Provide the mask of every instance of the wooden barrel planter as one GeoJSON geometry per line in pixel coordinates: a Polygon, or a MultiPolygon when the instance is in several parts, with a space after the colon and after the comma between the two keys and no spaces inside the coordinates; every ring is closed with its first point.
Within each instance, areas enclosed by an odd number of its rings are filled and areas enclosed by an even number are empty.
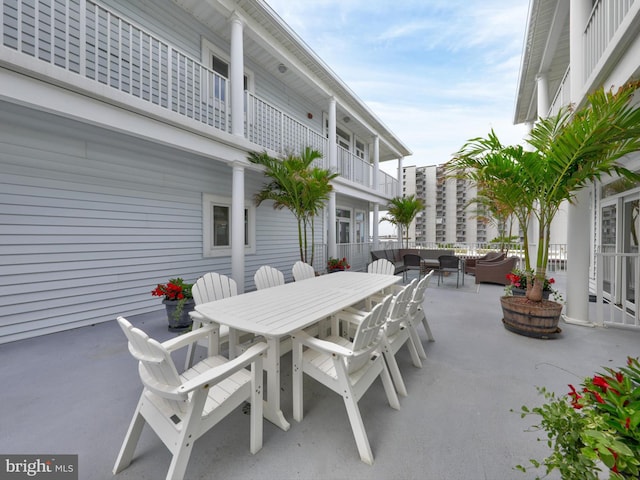
{"type": "Polygon", "coordinates": [[[547,300],[539,302],[531,302],[524,297],[516,296],[502,296],[501,301],[503,313],[503,323],[506,329],[515,333],[536,338],[551,338],[562,331],[558,326],[563,305],[559,303],[547,300]]]}

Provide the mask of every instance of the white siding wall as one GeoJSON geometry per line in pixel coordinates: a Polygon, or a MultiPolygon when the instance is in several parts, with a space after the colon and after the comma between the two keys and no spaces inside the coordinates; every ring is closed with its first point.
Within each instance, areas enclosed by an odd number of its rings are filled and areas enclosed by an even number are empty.
{"type": "MultiPolygon", "coordinates": [[[[114,319],[118,315],[133,315],[163,308],[158,298],[149,295],[154,285],[177,275],[191,282],[208,270],[230,275],[229,257],[203,259],[202,254],[202,192],[231,196],[231,169],[226,164],[81,125],[49,115],[2,104],[0,110],[0,289],[0,343],[55,331],[114,319]]],[[[296,258],[297,240],[293,218],[288,212],[276,212],[267,204],[256,211],[257,253],[246,258],[246,289],[253,289],[253,273],[264,262],[289,271],[296,258]]],[[[246,171],[246,194],[249,199],[264,180],[262,174],[246,171]]]]}

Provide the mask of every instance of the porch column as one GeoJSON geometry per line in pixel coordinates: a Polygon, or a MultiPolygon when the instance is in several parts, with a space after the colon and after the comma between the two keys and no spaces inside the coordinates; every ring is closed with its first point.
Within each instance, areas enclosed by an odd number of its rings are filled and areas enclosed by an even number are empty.
{"type": "Polygon", "coordinates": [[[578,107],[582,99],[584,83],[586,80],[584,77],[584,44],[583,33],[590,16],[593,4],[592,0],[570,0],[570,11],[569,15],[570,27],[570,94],[571,102],[578,107]]]}
{"type": "Polygon", "coordinates": [[[379,246],[379,204],[375,203],[373,205],[373,213],[372,236],[372,241],[373,245],[372,246],[373,250],[378,250],[379,246]]]}
{"type": "Polygon", "coordinates": [[[231,127],[231,134],[244,137],[244,88],[243,33],[243,20],[235,13],[231,18],[230,64],[231,127]]]}
{"type": "Polygon", "coordinates": [[[332,257],[337,258],[337,251],[336,228],[336,195],[335,191],[331,191],[329,195],[328,207],[329,211],[328,237],[327,246],[327,253],[328,257],[332,257]]]}
{"type": "MultiPolygon", "coordinates": [[[[329,100],[328,123],[328,150],[329,169],[334,172],[338,172],[337,159],[336,121],[336,99],[332,96],[329,100]]],[[[328,224],[327,253],[328,257],[337,257],[336,226],[336,197],[335,190],[329,193],[328,212],[328,224]]]]}
{"type": "MultiPolygon", "coordinates": [[[[589,189],[585,188],[577,192],[575,203],[568,206],[567,259],[567,284],[566,313],[564,317],[565,321],[580,323],[588,323],[589,297],[589,270],[590,260],[589,255],[590,249],[589,242],[592,241],[590,234],[590,227],[589,189]]],[[[591,0],[570,0],[570,82],[571,102],[579,106],[583,96],[584,79],[583,32],[588,20],[592,6],[591,0]]]]}
{"type": "Polygon", "coordinates": [[[245,219],[244,212],[245,208],[244,203],[244,166],[236,162],[233,164],[232,185],[231,226],[231,260],[232,278],[237,283],[238,293],[244,293],[245,281],[244,282],[245,259],[244,255],[245,249],[245,219]]]}
{"type": "Polygon", "coordinates": [[[373,148],[372,157],[373,163],[372,180],[371,178],[372,186],[371,184],[372,189],[378,191],[380,187],[379,180],[379,136],[375,135],[373,139],[373,148]]]}
{"type": "Polygon", "coordinates": [[[542,73],[540,73],[536,76],[537,92],[537,110],[539,118],[546,118],[548,115],[550,107],[550,103],[548,89],[548,83],[546,71],[542,73]]]}
{"type": "Polygon", "coordinates": [[[589,188],[586,187],[577,192],[574,204],[568,205],[567,259],[566,308],[565,321],[576,323],[589,323],[589,282],[590,250],[590,210],[589,205],[590,201],[589,188]]]}
{"type": "Polygon", "coordinates": [[[399,192],[396,194],[399,196],[404,196],[404,182],[403,161],[403,157],[399,157],[397,161],[398,162],[397,175],[399,192]]]}

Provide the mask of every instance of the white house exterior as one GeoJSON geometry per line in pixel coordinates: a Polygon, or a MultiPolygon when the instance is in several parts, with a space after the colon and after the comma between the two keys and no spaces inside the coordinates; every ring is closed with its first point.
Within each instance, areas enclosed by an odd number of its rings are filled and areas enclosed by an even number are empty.
{"type": "MultiPolygon", "coordinates": [[[[588,93],[600,88],[616,88],[630,80],[640,78],[640,0],[531,0],[515,110],[515,123],[534,123],[536,119],[556,113],[561,106],[571,103],[579,107],[585,104],[588,93]]],[[[635,234],[638,225],[638,216],[633,214],[639,207],[640,189],[636,186],[615,187],[610,179],[579,192],[576,204],[568,207],[567,230],[568,271],[566,316],[568,320],[588,321],[588,292],[596,289],[596,279],[602,280],[606,294],[618,304],[635,310],[639,293],[636,288],[638,243],[635,234]],[[615,252],[628,254],[620,256],[607,268],[596,269],[596,260],[601,252],[615,252]]],[[[634,170],[640,170],[640,155],[625,159],[625,165],[634,170]]],[[[638,326],[637,316],[633,324],[638,326]]]]}
{"type": "Polygon", "coordinates": [[[0,271],[0,343],[114,319],[118,315],[134,315],[162,308],[159,299],[149,294],[154,286],[178,275],[191,282],[210,270],[233,276],[241,291],[253,289],[253,274],[265,263],[283,270],[287,278],[298,255],[296,223],[289,211],[276,211],[267,203],[255,208],[252,197],[266,181],[261,171],[246,160],[249,152],[266,150],[273,155],[295,152],[308,145],[324,153],[320,165],[339,172],[325,215],[316,224],[318,251],[315,268],[323,271],[326,257],[348,254],[351,264],[364,266],[370,253],[369,235],[377,242],[377,230],[368,219],[399,192],[398,181],[378,169],[380,161],[399,160],[412,152],[262,0],[0,0],[0,271]]]}

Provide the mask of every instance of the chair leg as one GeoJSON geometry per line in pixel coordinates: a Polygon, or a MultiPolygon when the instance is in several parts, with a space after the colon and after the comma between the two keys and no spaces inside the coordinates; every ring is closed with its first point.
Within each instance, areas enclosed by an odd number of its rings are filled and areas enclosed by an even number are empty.
{"type": "Polygon", "coordinates": [[[392,379],[395,386],[395,388],[399,395],[406,397],[408,394],[394,354],[391,348],[385,339],[383,349],[383,353],[392,379]]]}
{"type": "MultiPolygon", "coordinates": [[[[420,359],[420,354],[416,345],[416,339],[414,338],[416,333],[413,326],[408,326],[409,332],[409,338],[407,344],[412,360],[413,365],[418,368],[422,368],[422,363],[420,359]]],[[[419,337],[417,342],[420,343],[419,337]]]]}
{"type": "Polygon", "coordinates": [[[428,339],[430,342],[434,342],[435,340],[433,336],[424,311],[420,310],[420,311],[422,315],[422,320],[421,320],[427,334],[428,339]]]}
{"type": "Polygon", "coordinates": [[[143,399],[143,397],[141,397],[130,424],[123,443],[115,463],[113,470],[114,475],[125,469],[130,464],[144,425],[145,424],[145,420],[140,411],[143,399]]]}
{"type": "Polygon", "coordinates": [[[344,403],[351,426],[361,460],[368,465],[373,465],[374,459],[359,409],[357,401],[353,393],[350,388],[343,396],[344,403]]]}
{"type": "MultiPolygon", "coordinates": [[[[412,337],[414,346],[418,354],[419,359],[426,359],[427,357],[426,353],[422,345],[417,329],[417,325],[412,325],[410,328],[410,332],[412,337]]],[[[414,364],[415,366],[415,361],[414,364]]]]}
{"type": "Polygon", "coordinates": [[[397,410],[400,410],[400,405],[399,400],[390,375],[385,362],[383,360],[382,365],[382,370],[380,375],[387,398],[389,403],[391,407],[397,410]]]}

